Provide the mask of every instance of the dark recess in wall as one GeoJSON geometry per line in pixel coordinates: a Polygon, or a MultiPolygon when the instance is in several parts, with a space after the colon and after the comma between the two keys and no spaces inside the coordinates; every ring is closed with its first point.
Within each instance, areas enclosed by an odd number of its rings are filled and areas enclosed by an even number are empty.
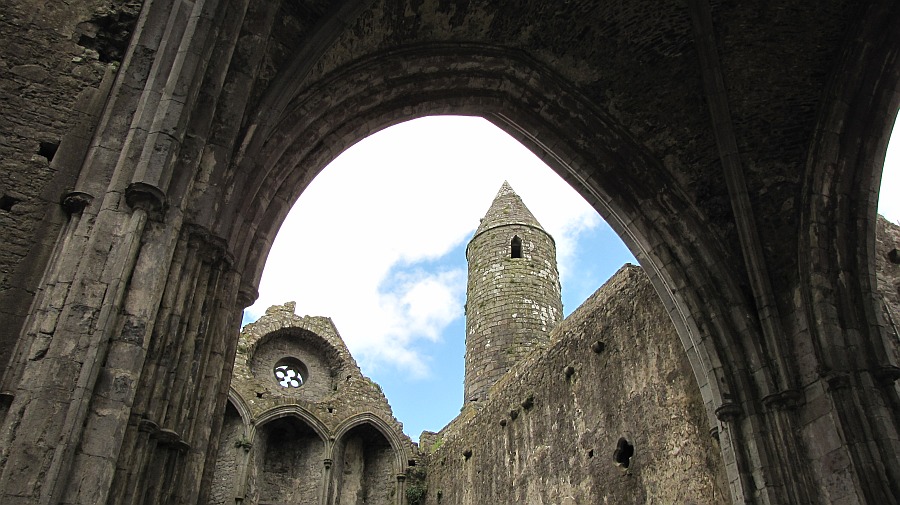
{"type": "Polygon", "coordinates": [[[20,203],[21,200],[8,195],[2,195],[0,198],[0,210],[8,212],[11,211],[16,204],[20,203]]]}
{"type": "Polygon", "coordinates": [[[98,54],[99,61],[105,63],[122,61],[141,9],[141,2],[129,2],[120,6],[110,7],[97,11],[91,20],[78,24],[79,33],[77,43],[87,49],[95,50],[98,54]]]}

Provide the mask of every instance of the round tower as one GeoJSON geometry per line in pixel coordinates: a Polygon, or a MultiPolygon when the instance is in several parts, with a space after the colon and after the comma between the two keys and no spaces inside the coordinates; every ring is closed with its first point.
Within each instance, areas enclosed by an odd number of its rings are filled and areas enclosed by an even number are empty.
{"type": "Polygon", "coordinates": [[[468,275],[466,313],[466,344],[464,390],[466,403],[485,400],[490,387],[513,366],[533,349],[549,341],[549,331],[562,319],[562,306],[554,240],[542,227],[508,183],[504,182],[494,200],[467,247],[468,275]]]}

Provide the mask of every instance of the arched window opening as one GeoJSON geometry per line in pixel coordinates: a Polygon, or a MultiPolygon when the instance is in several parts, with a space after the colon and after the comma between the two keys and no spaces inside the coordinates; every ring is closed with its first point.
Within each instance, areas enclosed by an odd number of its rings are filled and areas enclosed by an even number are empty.
{"type": "Polygon", "coordinates": [[[522,241],[518,236],[514,236],[511,241],[511,251],[510,258],[522,258],[522,241]]]}
{"type": "Polygon", "coordinates": [[[618,440],[618,442],[613,457],[616,464],[627,469],[630,465],[630,461],[634,454],[634,446],[623,437],[618,440]]]}

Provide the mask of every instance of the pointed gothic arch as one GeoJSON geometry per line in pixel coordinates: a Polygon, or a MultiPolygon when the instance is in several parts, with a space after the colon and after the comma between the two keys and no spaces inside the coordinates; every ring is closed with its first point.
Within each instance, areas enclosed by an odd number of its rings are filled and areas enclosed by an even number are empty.
{"type": "Polygon", "coordinates": [[[235,184],[245,188],[224,205],[214,229],[229,225],[237,262],[246,268],[247,292],[254,291],[278,227],[308,182],[343,150],[364,137],[398,122],[434,114],[480,115],[523,143],[573,186],[613,228],[645,268],[672,316],[693,368],[713,427],[717,424],[715,409],[733,404],[740,380],[728,364],[740,360],[739,355],[757,355],[759,348],[731,338],[754,329],[742,321],[721,318],[696,320],[711,312],[727,314],[727,303],[748,304],[739,286],[726,283],[714,287],[709,278],[730,279],[721,262],[702,262],[702,258],[729,256],[715,237],[689,237],[677,230],[704,228],[692,205],[656,159],[630,138],[615,121],[595,108],[551,70],[523,54],[497,47],[471,44],[449,50],[443,44],[410,47],[361,59],[324,77],[321,82],[302,90],[282,90],[289,99],[277,121],[266,121],[267,137],[251,125],[242,144],[250,146],[235,159],[235,184]],[[554,103],[545,103],[542,95],[547,92],[560,98],[554,103]],[[589,152],[576,146],[587,144],[596,148],[589,152]],[[721,305],[720,309],[708,310],[710,305],[721,305]],[[401,68],[404,75],[390,75],[401,68]],[[329,88],[327,97],[318,91],[329,88]]]}
{"type": "MultiPolygon", "coordinates": [[[[675,42],[665,44],[659,26],[648,24],[644,40],[621,19],[609,18],[614,44],[585,45],[589,58],[562,37],[537,48],[496,37],[480,23],[501,13],[461,13],[462,30],[449,35],[409,25],[437,18],[409,18],[392,3],[338,1],[313,20],[315,27],[297,38],[300,47],[274,78],[262,72],[278,2],[147,0],[120,69],[97,81],[96,100],[84,124],[92,139],[72,138],[74,149],[61,143],[53,162],[74,184],[63,200],[64,214],[48,200],[38,205],[57,214],[33,241],[40,258],[15,267],[24,280],[4,300],[22,295],[13,327],[22,332],[2,390],[4,463],[0,480],[38,482],[17,495],[56,503],[89,489],[100,502],[122,500],[132,471],[144,485],[165,471],[178,477],[159,499],[195,503],[200,482],[207,478],[216,430],[192,421],[221,417],[235,341],[214,337],[236,332],[241,307],[251,302],[271,239],[292,202],[321,168],[351,143],[391,124],[429,114],[480,114],[521,141],[577,189],[620,235],[646,269],[678,329],[714,425],[720,430],[735,502],[779,503],[850,496],[874,502],[899,481],[897,461],[879,452],[897,448],[897,374],[870,348],[880,326],[872,302],[872,192],[887,119],[897,114],[899,34],[897,2],[808,4],[804,21],[787,20],[740,3],[676,2],[667,7],[675,42]],[[865,368],[828,369],[847,336],[866,345],[865,368]],[[792,435],[799,431],[810,445],[820,438],[841,441],[835,449],[849,464],[833,470],[792,435]],[[748,112],[732,121],[728,107],[761,109],[783,119],[785,143],[769,148],[768,118],[748,112]],[[683,124],[648,117],[639,98],[650,98],[648,109],[674,101],[685,114],[683,124]],[[784,227],[760,246],[751,222],[757,213],[784,227]],[[744,47],[755,55],[762,81],[736,70],[744,47]],[[879,424],[852,411],[861,402],[892,422],[879,424]],[[659,145],[682,139],[694,146],[669,158],[659,145]],[[37,446],[28,437],[37,426],[60,444],[37,446]],[[619,108],[629,97],[612,86],[618,81],[644,92],[619,108]],[[806,174],[796,183],[798,151],[808,156],[806,174]],[[744,31],[748,14],[771,22],[744,31]],[[794,240],[818,226],[835,233],[794,240]],[[758,175],[751,200],[743,175],[758,175]],[[768,87],[767,75],[798,75],[768,87]],[[662,130],[683,128],[687,136],[655,136],[662,130]],[[688,93],[669,95],[664,88],[685,84],[688,93]],[[808,419],[821,404],[834,415],[808,419]],[[668,66],[664,78],[646,59],[668,66]],[[872,103],[893,107],[878,118],[872,103]],[[42,377],[42,383],[22,386],[23,377],[42,377]],[[743,156],[770,166],[741,166],[743,156]],[[187,375],[195,355],[199,381],[187,375]],[[813,371],[799,381],[793,365],[813,371]],[[57,396],[72,384],[78,385],[61,403],[57,396]],[[570,61],[584,65],[568,75],[570,61]],[[767,280],[766,266],[779,269],[767,280]]],[[[47,56],[68,66],[70,54],[47,56]]]]}

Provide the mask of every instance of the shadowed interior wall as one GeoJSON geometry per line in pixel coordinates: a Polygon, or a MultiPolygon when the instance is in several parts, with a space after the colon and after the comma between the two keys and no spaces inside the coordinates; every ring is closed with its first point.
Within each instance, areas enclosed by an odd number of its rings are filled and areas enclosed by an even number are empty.
{"type": "Polygon", "coordinates": [[[319,503],[323,481],[324,446],[318,435],[303,422],[293,417],[284,417],[266,424],[261,430],[259,442],[264,448],[261,461],[257,460],[255,465],[258,473],[257,481],[260,505],[276,505],[289,503],[300,505],[315,505],[319,503]]]}
{"type": "Polygon", "coordinates": [[[245,447],[241,444],[245,436],[245,429],[241,418],[234,406],[229,402],[226,406],[225,415],[219,441],[219,446],[213,480],[210,489],[208,505],[232,505],[235,501],[235,493],[238,480],[242,476],[239,466],[243,459],[246,451],[245,447]]]}
{"type": "Polygon", "coordinates": [[[395,491],[395,479],[393,473],[394,452],[385,437],[375,428],[367,424],[363,424],[349,431],[336,447],[335,452],[334,481],[333,504],[338,505],[387,504],[393,503],[395,491]]]}
{"type": "Polygon", "coordinates": [[[106,0],[86,0],[68,3],[10,0],[4,2],[0,24],[0,127],[0,267],[0,370],[14,355],[15,345],[36,289],[35,280],[40,278],[53,251],[53,241],[67,220],[59,198],[75,184],[83,158],[100,119],[115,72],[127,48],[131,31],[140,10],[140,2],[122,2],[106,0]]]}

